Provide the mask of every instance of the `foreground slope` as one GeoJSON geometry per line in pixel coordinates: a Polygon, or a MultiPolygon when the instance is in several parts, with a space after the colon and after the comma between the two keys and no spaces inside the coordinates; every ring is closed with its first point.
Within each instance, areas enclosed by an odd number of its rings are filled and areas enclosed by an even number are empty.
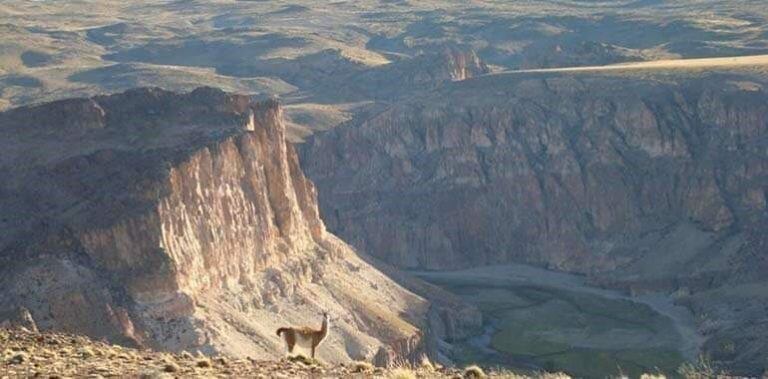
{"type": "Polygon", "coordinates": [[[0,319],[26,308],[42,329],[68,330],[122,344],[178,351],[182,349],[266,358],[282,355],[284,347],[273,331],[281,325],[319,324],[321,311],[328,311],[334,319],[332,331],[318,356],[328,361],[372,358],[376,353],[379,363],[425,354],[428,302],[399,286],[368,264],[343,242],[326,231],[318,214],[314,185],[302,175],[293,147],[285,141],[281,107],[274,100],[253,104],[249,98],[203,87],[188,94],[176,94],[157,89],[137,89],[118,95],[68,100],[0,113],[3,152],[0,156],[0,223],[4,232],[0,237],[0,319]]]}
{"type": "MultiPolygon", "coordinates": [[[[332,365],[304,358],[294,359],[266,360],[220,356],[209,358],[186,352],[175,354],[127,348],[94,341],[82,336],[57,333],[36,333],[21,329],[0,329],[0,372],[11,377],[101,377],[206,378],[323,378],[401,378],[404,371],[417,378],[451,378],[462,377],[462,369],[436,367],[429,364],[416,366],[407,370],[378,368],[362,363],[332,365]]],[[[565,374],[540,374],[528,376],[496,371],[488,373],[490,378],[524,379],[531,378],[554,379],[569,379],[565,374]]]]}

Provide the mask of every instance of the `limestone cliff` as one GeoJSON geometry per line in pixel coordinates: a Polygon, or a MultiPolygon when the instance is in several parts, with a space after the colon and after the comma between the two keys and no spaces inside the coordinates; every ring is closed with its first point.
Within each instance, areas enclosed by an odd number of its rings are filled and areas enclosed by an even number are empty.
{"type": "Polygon", "coordinates": [[[252,103],[249,98],[203,87],[188,94],[176,94],[157,89],[139,89],[116,95],[67,100],[0,113],[3,151],[0,155],[0,228],[0,314],[26,308],[40,328],[78,332],[119,343],[173,350],[196,350],[265,358],[283,355],[284,347],[273,331],[281,325],[319,325],[321,311],[326,310],[334,317],[331,332],[318,356],[329,361],[372,358],[382,348],[392,349],[400,360],[426,353],[425,331],[430,302],[401,287],[366,262],[346,244],[326,231],[319,217],[314,185],[303,176],[293,146],[286,142],[281,107],[274,101],[252,103]]]}
{"type": "MultiPolygon", "coordinates": [[[[319,186],[321,211],[330,229],[355,246],[400,267],[443,269],[508,262],[528,262],[556,269],[589,274],[605,285],[625,287],[637,292],[654,289],[700,293],[722,285],[763,280],[768,259],[763,241],[768,185],[768,96],[765,79],[758,75],[740,74],[662,75],[650,78],[609,76],[527,75],[489,75],[448,85],[423,98],[406,100],[368,119],[315,136],[303,149],[307,173],[319,186]]],[[[723,302],[707,302],[713,298],[701,295],[688,299],[709,318],[711,341],[728,338],[729,353],[721,353],[712,341],[709,351],[738,368],[763,360],[749,351],[764,350],[768,329],[761,328],[762,344],[744,333],[732,334],[760,313],[746,306],[722,313],[723,302]]]]}

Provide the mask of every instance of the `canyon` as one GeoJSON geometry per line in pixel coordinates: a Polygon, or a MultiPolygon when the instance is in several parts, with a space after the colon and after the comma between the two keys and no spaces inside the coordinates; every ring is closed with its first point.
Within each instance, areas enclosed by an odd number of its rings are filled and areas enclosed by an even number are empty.
{"type": "Polygon", "coordinates": [[[318,186],[321,213],[330,229],[356,247],[397,266],[412,269],[443,270],[521,262],[586,275],[592,283],[638,294],[657,291],[675,295],[675,301],[694,309],[699,330],[708,338],[703,351],[730,368],[755,373],[763,368],[768,329],[759,325],[765,310],[762,304],[768,258],[765,253],[766,187],[768,180],[768,98],[762,73],[738,71],[690,73],[670,71],[631,74],[509,73],[493,74],[448,84],[425,96],[400,102],[359,123],[351,122],[310,138],[302,148],[305,170],[318,186]]]}
{"type": "Polygon", "coordinates": [[[300,324],[318,327],[322,310],[331,312],[334,327],[319,356],[325,362],[371,361],[379,365],[430,358],[443,363],[472,363],[604,377],[626,363],[634,376],[657,363],[669,375],[680,362],[706,356],[717,370],[758,377],[768,368],[767,282],[768,220],[768,7],[758,0],[661,0],[474,2],[362,0],[351,2],[211,0],[207,1],[9,0],[0,3],[0,150],[0,324],[79,333],[125,346],[274,360],[285,352],[273,329],[300,324]],[[691,315],[681,322],[669,308],[691,315]]]}
{"type": "Polygon", "coordinates": [[[110,96],[64,100],[0,113],[0,129],[4,151],[0,156],[0,207],[2,234],[0,241],[0,311],[0,319],[17,320],[14,314],[23,314],[41,329],[75,332],[129,346],[266,359],[283,356],[284,347],[274,331],[284,325],[319,325],[322,311],[332,314],[334,326],[319,356],[326,361],[375,360],[381,364],[436,355],[437,331],[442,319],[430,316],[449,306],[457,323],[478,324],[476,311],[437,288],[402,275],[401,282],[440,300],[435,304],[397,284],[342,241],[326,231],[317,210],[315,186],[302,174],[293,145],[286,141],[282,107],[274,100],[254,102],[247,96],[229,94],[206,87],[182,95],[150,87],[110,96]]]}

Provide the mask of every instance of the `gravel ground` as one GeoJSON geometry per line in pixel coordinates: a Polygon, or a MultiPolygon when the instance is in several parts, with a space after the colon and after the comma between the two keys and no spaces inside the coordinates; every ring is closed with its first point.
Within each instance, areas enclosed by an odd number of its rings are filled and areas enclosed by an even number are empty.
{"type": "MultiPolygon", "coordinates": [[[[461,378],[474,376],[465,374],[463,369],[426,366],[417,368],[401,369],[389,369],[377,368],[365,363],[351,363],[331,366],[307,359],[283,359],[275,361],[261,361],[250,359],[238,359],[220,356],[216,357],[204,356],[198,353],[182,352],[178,354],[128,348],[97,341],[81,336],[60,333],[34,332],[24,328],[0,329],[0,379],[25,377],[56,378],[105,378],[109,377],[134,378],[188,378],[192,377],[221,378],[235,377],[242,378],[394,378],[402,379],[419,378],[461,378]]],[[[489,372],[488,377],[505,378],[521,378],[525,377],[509,372],[489,372]]],[[[562,375],[544,375],[544,377],[564,379],[568,376],[562,375]]]]}

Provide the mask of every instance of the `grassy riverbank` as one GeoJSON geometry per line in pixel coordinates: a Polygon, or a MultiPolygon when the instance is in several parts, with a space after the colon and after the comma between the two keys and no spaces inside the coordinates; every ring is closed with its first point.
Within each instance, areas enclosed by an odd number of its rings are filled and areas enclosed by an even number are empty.
{"type": "Polygon", "coordinates": [[[477,275],[480,271],[467,272],[422,274],[422,277],[461,296],[479,307],[486,321],[486,335],[458,343],[457,359],[463,364],[475,361],[483,364],[526,368],[531,370],[564,371],[578,377],[599,377],[622,374],[638,377],[642,374],[660,372],[673,376],[684,360],[680,352],[683,341],[676,329],[673,320],[657,312],[648,305],[619,296],[609,296],[566,282],[559,282],[550,277],[542,277],[539,283],[535,275],[521,279],[507,276],[477,275]]]}

